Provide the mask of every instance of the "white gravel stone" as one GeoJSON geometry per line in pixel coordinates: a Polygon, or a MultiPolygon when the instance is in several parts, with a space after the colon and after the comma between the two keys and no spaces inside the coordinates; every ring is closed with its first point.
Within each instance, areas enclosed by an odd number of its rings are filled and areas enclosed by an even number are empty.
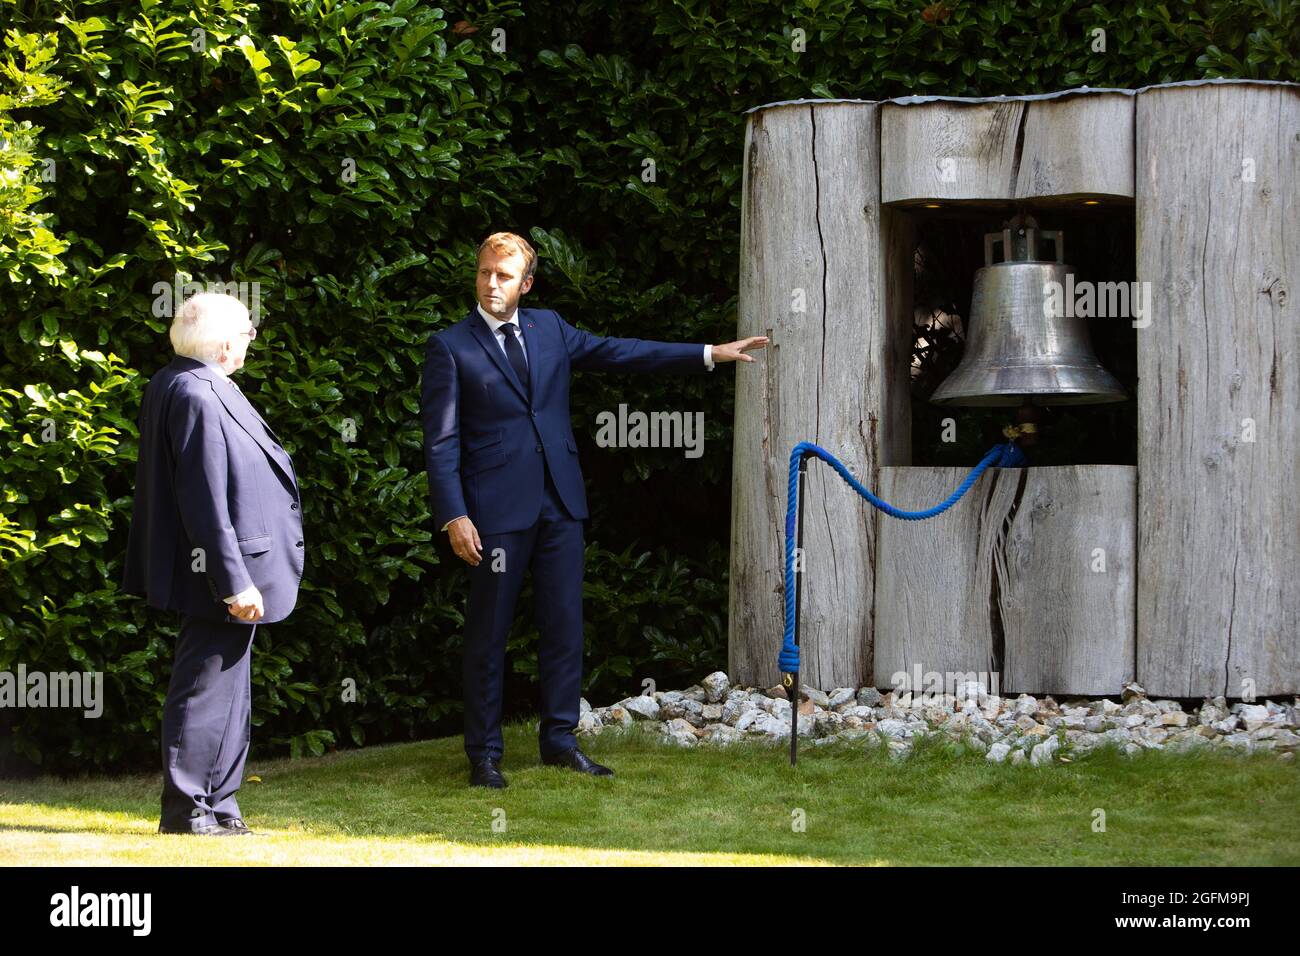
{"type": "Polygon", "coordinates": [[[1011,752],[1012,749],[1010,745],[1004,742],[998,742],[989,747],[986,760],[996,763],[1003,763],[1011,752]]]}
{"type": "Polygon", "coordinates": [[[814,716],[814,735],[819,738],[836,735],[843,729],[844,719],[841,715],[832,711],[819,713],[814,716]]]}
{"type": "Polygon", "coordinates": [[[1254,704],[1242,704],[1235,707],[1238,719],[1242,722],[1247,731],[1254,731],[1264,726],[1271,716],[1266,706],[1254,704]]]}
{"type": "Polygon", "coordinates": [[[870,707],[875,707],[880,705],[883,700],[883,696],[875,687],[864,687],[858,690],[856,697],[859,706],[870,707]]]}
{"type": "Polygon", "coordinates": [[[665,720],[684,719],[694,726],[702,727],[705,722],[703,714],[703,704],[689,697],[681,697],[672,699],[660,701],[660,716],[665,720]]]}
{"type": "Polygon", "coordinates": [[[879,722],[876,727],[878,731],[889,737],[898,738],[909,735],[910,731],[906,722],[902,720],[894,719],[888,719],[879,722]]]}
{"type": "Polygon", "coordinates": [[[823,708],[829,707],[829,698],[827,694],[820,690],[812,687],[800,687],[800,694],[802,700],[811,700],[816,705],[823,708]]]}
{"type": "Polygon", "coordinates": [[[744,735],[732,727],[721,723],[707,725],[704,734],[698,738],[700,743],[707,743],[720,746],[726,746],[743,739],[744,735]]]}
{"type": "Polygon", "coordinates": [[[856,703],[856,688],[837,688],[832,690],[828,697],[828,708],[834,710],[845,704],[852,702],[856,703]]]}
{"type": "Polygon", "coordinates": [[[1031,696],[1022,694],[1016,700],[1014,706],[1014,713],[1018,716],[1024,715],[1032,718],[1037,714],[1038,708],[1038,703],[1036,699],[1031,696]]]}
{"type": "Polygon", "coordinates": [[[664,732],[670,741],[686,746],[692,747],[697,745],[698,739],[692,724],[682,718],[674,718],[667,721],[664,726],[664,732]]]}
{"type": "Polygon", "coordinates": [[[1219,696],[1212,698],[1206,698],[1200,707],[1198,717],[1201,724],[1210,725],[1217,721],[1227,718],[1229,714],[1229,710],[1225,697],[1219,696]]]}
{"type": "Polygon", "coordinates": [[[1139,684],[1133,681],[1124,683],[1121,692],[1121,698],[1126,704],[1132,700],[1146,697],[1145,689],[1139,684]]]}
{"type": "Polygon", "coordinates": [[[779,719],[770,714],[764,714],[748,729],[752,733],[756,733],[774,737],[789,737],[789,721],[779,719]]]}
{"type": "Polygon", "coordinates": [[[861,720],[868,721],[874,720],[876,715],[873,708],[860,705],[853,705],[839,712],[845,718],[857,718],[861,720]]]}
{"type": "Polygon", "coordinates": [[[735,726],[745,712],[762,712],[761,708],[750,698],[729,697],[722,707],[722,722],[735,726]]]}
{"type": "Polygon", "coordinates": [[[1059,742],[1056,737],[1049,737],[1041,743],[1034,746],[1030,754],[1030,761],[1033,766],[1039,766],[1052,762],[1053,757],[1059,748],[1059,742]]]}
{"type": "Polygon", "coordinates": [[[725,672],[717,671],[704,678],[701,682],[701,687],[705,694],[705,703],[717,704],[721,702],[725,697],[730,686],[730,681],[725,672]]]}
{"type": "Polygon", "coordinates": [[[632,715],[635,720],[660,720],[660,704],[650,695],[639,695],[625,699],[618,704],[632,715]]]}
{"type": "Polygon", "coordinates": [[[682,696],[701,704],[705,703],[707,699],[707,695],[704,689],[698,685],[693,685],[682,692],[682,696]]]}

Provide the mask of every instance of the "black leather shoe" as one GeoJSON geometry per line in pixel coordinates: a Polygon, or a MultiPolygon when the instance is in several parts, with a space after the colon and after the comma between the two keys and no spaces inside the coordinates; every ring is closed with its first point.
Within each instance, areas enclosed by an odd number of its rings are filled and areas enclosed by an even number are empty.
{"type": "Polygon", "coordinates": [[[562,766],[588,774],[600,776],[614,776],[614,771],[593,761],[580,751],[579,747],[574,748],[558,755],[542,758],[542,762],[547,765],[562,766]]]}
{"type": "Polygon", "coordinates": [[[236,835],[237,831],[232,830],[218,824],[212,824],[194,828],[189,827],[181,828],[164,827],[161,823],[157,832],[171,834],[187,834],[205,836],[227,836],[236,835]]]}
{"type": "Polygon", "coordinates": [[[497,760],[490,758],[486,758],[472,765],[469,785],[501,789],[506,788],[508,785],[498,766],[497,760]]]}
{"type": "Polygon", "coordinates": [[[246,825],[242,818],[234,817],[219,821],[219,825],[224,828],[233,832],[237,835],[250,835],[254,832],[246,825]]]}

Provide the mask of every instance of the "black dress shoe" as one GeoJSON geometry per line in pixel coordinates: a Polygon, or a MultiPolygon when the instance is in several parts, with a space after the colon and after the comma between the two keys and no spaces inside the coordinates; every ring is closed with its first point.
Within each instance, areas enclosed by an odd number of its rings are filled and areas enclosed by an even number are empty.
{"type": "Polygon", "coordinates": [[[593,761],[580,751],[579,747],[574,748],[558,755],[542,758],[542,762],[547,765],[562,766],[585,773],[600,776],[614,776],[614,771],[593,761]]]}
{"type": "Polygon", "coordinates": [[[246,824],[242,818],[234,817],[219,821],[219,825],[224,828],[233,832],[237,835],[250,835],[254,833],[246,824]]]}
{"type": "Polygon", "coordinates": [[[492,758],[486,758],[473,764],[470,776],[470,786],[479,786],[500,789],[506,788],[508,784],[500,771],[496,760],[492,758]]]}
{"type": "Polygon", "coordinates": [[[228,828],[215,823],[195,828],[189,827],[177,828],[160,825],[157,832],[171,834],[187,834],[205,836],[227,836],[236,835],[237,831],[228,828]]]}

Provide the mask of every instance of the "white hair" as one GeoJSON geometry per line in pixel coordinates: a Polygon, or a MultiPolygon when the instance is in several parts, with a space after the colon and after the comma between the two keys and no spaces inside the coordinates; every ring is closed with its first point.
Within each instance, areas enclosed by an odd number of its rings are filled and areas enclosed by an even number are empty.
{"type": "Polygon", "coordinates": [[[187,298],[177,311],[170,328],[170,340],[176,354],[202,361],[218,362],[223,345],[244,330],[249,318],[249,311],[238,298],[225,294],[202,291],[187,298]]]}

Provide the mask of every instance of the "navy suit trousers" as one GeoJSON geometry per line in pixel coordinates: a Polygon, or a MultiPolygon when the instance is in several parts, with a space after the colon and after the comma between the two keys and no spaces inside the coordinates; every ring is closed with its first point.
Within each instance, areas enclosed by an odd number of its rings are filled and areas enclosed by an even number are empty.
{"type": "Polygon", "coordinates": [[[234,796],[241,783],[250,740],[251,695],[250,688],[250,661],[253,636],[258,625],[218,622],[194,616],[184,616],[174,655],[173,667],[162,718],[162,758],[164,773],[161,822],[166,828],[195,828],[242,816],[234,796]]]}
{"type": "Polygon", "coordinates": [[[579,716],[584,645],[582,603],[584,548],[583,524],[568,513],[547,469],[540,515],[528,530],[481,535],[482,561],[471,569],[463,664],[465,727],[465,751],[472,763],[485,757],[502,758],[504,747],[501,722],[506,642],[526,567],[532,569],[536,622],[539,633],[538,660],[542,699],[538,749],[545,758],[576,747],[575,730],[579,716]]]}

